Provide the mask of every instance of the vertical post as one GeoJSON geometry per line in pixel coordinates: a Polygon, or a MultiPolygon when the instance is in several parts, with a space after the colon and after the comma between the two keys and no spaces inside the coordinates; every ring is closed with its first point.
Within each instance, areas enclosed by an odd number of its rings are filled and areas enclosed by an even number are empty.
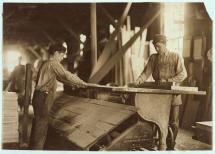
{"type": "Polygon", "coordinates": [[[91,61],[92,69],[94,68],[97,62],[97,22],[96,18],[97,20],[96,13],[96,3],[92,3],[91,5],[90,3],[91,17],[91,61]]]}
{"type": "Polygon", "coordinates": [[[160,18],[160,34],[164,34],[164,3],[161,3],[160,6],[161,11],[160,18]]]}
{"type": "Polygon", "coordinates": [[[25,89],[24,104],[24,108],[23,123],[23,127],[22,131],[23,133],[23,137],[22,135],[23,142],[27,144],[28,142],[28,134],[27,136],[28,132],[28,110],[31,99],[32,83],[32,71],[31,66],[32,68],[31,64],[27,64],[26,67],[25,85],[25,89]]]}

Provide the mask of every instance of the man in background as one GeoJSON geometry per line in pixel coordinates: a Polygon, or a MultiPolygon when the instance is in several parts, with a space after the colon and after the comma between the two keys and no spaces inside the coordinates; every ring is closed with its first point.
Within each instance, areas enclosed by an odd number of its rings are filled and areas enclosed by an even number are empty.
{"type": "Polygon", "coordinates": [[[15,67],[10,76],[9,83],[5,90],[6,91],[16,92],[18,96],[18,104],[20,108],[20,111],[23,112],[24,106],[24,102],[25,86],[25,65],[23,65],[21,64],[22,60],[22,56],[20,56],[19,59],[19,64],[15,67]]]}

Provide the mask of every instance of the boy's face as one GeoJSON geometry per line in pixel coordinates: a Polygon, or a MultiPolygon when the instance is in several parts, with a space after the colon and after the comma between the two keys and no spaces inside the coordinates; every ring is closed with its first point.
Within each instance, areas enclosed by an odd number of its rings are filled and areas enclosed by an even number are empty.
{"type": "Polygon", "coordinates": [[[156,42],[158,43],[154,44],[154,46],[156,50],[158,53],[159,54],[161,54],[165,52],[166,50],[165,51],[166,47],[165,44],[160,42],[156,42]]]}
{"type": "Polygon", "coordinates": [[[62,61],[66,53],[58,52],[59,51],[55,52],[55,57],[60,61],[62,61]]]}

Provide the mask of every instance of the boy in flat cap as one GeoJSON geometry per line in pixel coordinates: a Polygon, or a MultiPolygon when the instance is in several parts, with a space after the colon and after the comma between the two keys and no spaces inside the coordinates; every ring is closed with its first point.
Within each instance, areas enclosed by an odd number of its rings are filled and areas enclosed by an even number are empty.
{"type": "Polygon", "coordinates": [[[67,85],[79,88],[79,87],[83,87],[83,88],[87,86],[87,83],[86,83],[77,76],[64,69],[64,68],[60,62],[63,60],[64,56],[66,53],[66,48],[60,43],[55,43],[50,46],[48,51],[49,55],[49,59],[42,64],[41,65],[38,72],[36,82],[32,103],[34,111],[34,118],[32,123],[32,127],[30,141],[30,149],[40,150],[44,148],[44,145],[46,138],[48,126],[48,118],[49,112],[53,104],[54,93],[55,93],[57,86],[57,80],[67,85]]]}
{"type": "MultiPolygon", "coordinates": [[[[187,77],[187,73],[184,65],[182,57],[178,54],[174,52],[170,52],[166,47],[166,36],[158,34],[157,33],[154,37],[153,42],[155,48],[157,52],[156,54],[152,54],[149,58],[148,62],[143,71],[136,81],[135,82],[136,86],[146,81],[151,74],[156,83],[157,82],[175,82],[176,85],[180,83],[187,77]]],[[[179,107],[182,103],[181,97],[182,96],[178,95],[173,97],[171,109],[170,114],[170,118],[169,123],[171,128],[172,128],[175,140],[178,132],[179,122],[179,107]]]]}

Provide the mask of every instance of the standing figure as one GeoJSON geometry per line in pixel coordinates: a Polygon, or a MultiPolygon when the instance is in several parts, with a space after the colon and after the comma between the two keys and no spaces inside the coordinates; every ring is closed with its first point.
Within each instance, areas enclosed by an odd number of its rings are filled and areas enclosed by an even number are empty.
{"type": "Polygon", "coordinates": [[[19,64],[15,67],[10,76],[9,83],[6,89],[4,90],[7,91],[16,92],[16,93],[18,96],[18,103],[20,110],[20,112],[23,112],[24,107],[24,103],[25,87],[25,65],[22,65],[22,56],[20,56],[18,60],[19,60],[19,64]]]}
{"type": "MultiPolygon", "coordinates": [[[[146,81],[149,77],[151,74],[156,83],[157,82],[173,82],[177,85],[181,83],[187,76],[187,72],[184,65],[182,57],[178,54],[174,52],[170,52],[166,47],[166,36],[158,34],[156,34],[153,39],[153,43],[157,52],[156,54],[152,54],[149,58],[148,62],[143,71],[134,84],[138,85],[146,81]]],[[[181,95],[175,95],[173,98],[171,108],[169,122],[169,124],[172,129],[174,137],[174,142],[175,140],[178,132],[179,122],[179,105],[181,105],[182,104],[181,95]]],[[[173,147],[170,148],[174,148],[175,142],[173,146],[173,147]]]]}
{"type": "Polygon", "coordinates": [[[59,43],[55,43],[49,47],[48,53],[49,55],[49,59],[41,64],[41,66],[38,72],[36,81],[35,90],[33,96],[32,103],[34,111],[34,118],[32,124],[32,126],[29,149],[35,149],[40,150],[44,148],[44,145],[46,138],[48,126],[49,113],[51,108],[53,104],[54,95],[57,87],[57,80],[69,86],[75,87],[77,88],[81,87],[83,88],[87,86],[85,82],[75,75],[64,69],[64,68],[60,62],[62,61],[64,57],[66,52],[66,48],[61,44],[59,43]]]}

